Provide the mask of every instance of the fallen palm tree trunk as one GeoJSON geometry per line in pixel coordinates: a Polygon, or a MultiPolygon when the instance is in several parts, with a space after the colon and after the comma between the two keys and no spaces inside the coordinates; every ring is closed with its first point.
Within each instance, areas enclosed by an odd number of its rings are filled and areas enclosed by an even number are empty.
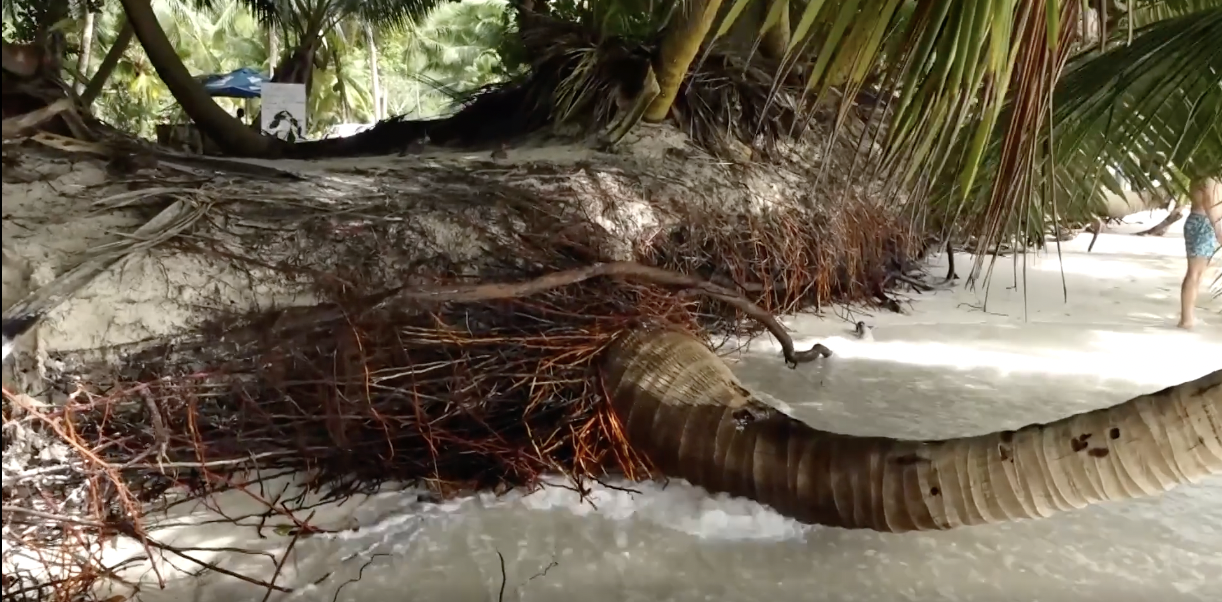
{"type": "Polygon", "coordinates": [[[807,523],[895,532],[929,530],[1042,517],[1104,501],[1153,495],[1222,472],[1222,370],[1162,391],[1044,425],[944,441],[910,441],[879,437],[855,437],[820,431],[773,410],[758,400],[702,342],[676,330],[636,331],[617,342],[605,360],[605,384],[630,446],[645,455],[663,475],[683,478],[712,491],[747,497],[807,523]]]}

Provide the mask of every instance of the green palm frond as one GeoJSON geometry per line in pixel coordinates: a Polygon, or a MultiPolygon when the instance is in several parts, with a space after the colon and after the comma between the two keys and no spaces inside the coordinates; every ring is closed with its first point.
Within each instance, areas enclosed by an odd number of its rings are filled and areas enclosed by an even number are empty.
{"type": "MultiPolygon", "coordinates": [[[[439,5],[452,0],[237,0],[240,4],[266,28],[271,27],[293,31],[298,35],[323,35],[352,17],[380,28],[398,30],[418,21],[439,5]]],[[[228,3],[223,0],[184,0],[196,8],[216,9],[228,3]]]]}
{"type": "MultiPolygon", "coordinates": [[[[793,71],[803,74],[810,97],[807,112],[827,99],[843,98],[836,122],[836,136],[840,135],[862,86],[882,75],[886,123],[879,136],[883,152],[877,168],[897,188],[911,189],[922,182],[948,175],[958,180],[960,190],[972,190],[988,143],[999,133],[1004,137],[989,210],[972,228],[987,239],[1009,228],[1005,216],[1029,187],[1027,173],[1033,140],[1024,132],[1041,126],[1049,93],[1067,56],[1070,29],[1064,26],[1077,20],[1080,3],[1057,0],[846,0],[839,2],[809,0],[799,11],[778,82],[793,71]],[[1016,97],[1027,110],[1018,114],[1021,120],[1002,121],[1005,102],[1016,97]]],[[[753,12],[741,8],[759,0],[736,0],[724,19],[731,20],[753,12]]]]}
{"type": "MultiPolygon", "coordinates": [[[[1057,89],[1054,136],[1059,179],[1078,183],[1077,194],[1090,194],[1089,184],[1105,165],[1111,167],[1138,189],[1152,189],[1154,180],[1181,188],[1185,185],[1176,170],[1190,178],[1222,175],[1222,42],[1222,7],[1165,20],[1140,30],[1133,43],[1071,64],[1057,89]],[[1151,161],[1160,156],[1170,161],[1151,161]]],[[[1101,182],[1114,190],[1117,183],[1107,178],[1101,182]]]]}
{"type": "MultiPolygon", "coordinates": [[[[293,8],[304,5],[308,6],[310,2],[297,2],[290,0],[237,0],[239,4],[255,17],[263,27],[284,26],[283,16],[287,13],[293,12],[293,8]]],[[[175,2],[186,2],[193,8],[200,11],[209,10],[220,10],[232,3],[228,0],[175,0],[175,2]]]]}
{"type": "Polygon", "coordinates": [[[1145,0],[1134,3],[1131,15],[1125,10],[1122,24],[1127,27],[1130,18],[1134,28],[1139,29],[1163,21],[1193,14],[1222,8],[1222,0],[1145,0]]]}
{"type": "MultiPolygon", "coordinates": [[[[1027,177],[1032,181],[1026,196],[1015,201],[1006,234],[1039,242],[1048,220],[1086,221],[1099,214],[1108,195],[1144,194],[1159,198],[1187,194],[1191,178],[1222,174],[1222,45],[1209,42],[1222,36],[1222,8],[1165,20],[1136,31],[1132,45],[1116,46],[1107,52],[1081,55],[1070,62],[1054,93],[1051,126],[1032,133],[1031,144],[1036,153],[1027,177]]],[[[994,180],[1007,144],[1002,135],[996,135],[988,146],[980,167],[983,175],[965,195],[955,181],[941,181],[928,206],[935,214],[957,217],[959,221],[986,213],[993,203],[994,180]]],[[[1003,120],[1010,120],[1020,99],[1011,99],[1003,112],[1003,120]]]]}
{"type": "MultiPolygon", "coordinates": [[[[1119,189],[1151,149],[1162,149],[1171,160],[1164,175],[1145,179],[1169,182],[1173,168],[1195,173],[1211,160],[1217,110],[1203,83],[1218,76],[1211,71],[1180,72],[1206,64],[1222,45],[1197,35],[1198,49],[1181,48],[1181,41],[1149,39],[1127,56],[1152,52],[1134,72],[1108,74],[1095,68],[1081,71],[1084,61],[1067,68],[1085,5],[1102,6],[1101,21],[1148,36],[1161,24],[1179,19],[1196,20],[1195,29],[1204,31],[1222,0],[1124,0],[1122,10],[1106,11],[1118,4],[1059,0],[842,0],[809,0],[795,9],[791,40],[777,83],[792,71],[803,75],[814,107],[823,99],[854,99],[862,86],[882,76],[883,105],[878,130],[884,153],[875,171],[897,187],[920,192],[918,199],[935,205],[946,223],[954,221],[980,238],[982,246],[1025,232],[1052,210],[1041,202],[1041,174],[1047,171],[1050,118],[1068,119],[1066,110],[1051,107],[1076,105],[1092,119],[1078,127],[1060,126],[1054,134],[1057,160],[1096,165],[1104,154],[1113,169],[1098,178],[1119,189]],[[1052,90],[1066,68],[1071,87],[1108,86],[1130,90],[1130,100],[1105,102],[1111,113],[1127,112],[1123,119],[1145,124],[1140,135],[1129,125],[1103,129],[1097,112],[1110,95],[1076,97],[1052,90]],[[1175,130],[1192,124],[1191,135],[1175,130]]],[[[734,0],[716,31],[727,32],[736,19],[759,14],[760,0],[734,0]]],[[[1109,31],[1109,49],[1128,41],[1127,31],[1109,31]]],[[[1083,184],[1072,166],[1057,173],[1060,181],[1083,184]]],[[[852,102],[841,102],[837,133],[852,110],[852,102]]]]}
{"type": "Polygon", "coordinates": [[[431,11],[448,0],[337,0],[335,4],[342,5],[344,13],[358,16],[361,20],[377,27],[394,31],[402,30],[421,21],[431,11]]]}
{"type": "Polygon", "coordinates": [[[602,37],[620,36],[640,41],[651,38],[666,25],[673,13],[683,9],[688,0],[672,0],[668,1],[648,0],[625,0],[603,1],[573,0],[554,0],[548,4],[553,17],[578,24],[602,37]]]}

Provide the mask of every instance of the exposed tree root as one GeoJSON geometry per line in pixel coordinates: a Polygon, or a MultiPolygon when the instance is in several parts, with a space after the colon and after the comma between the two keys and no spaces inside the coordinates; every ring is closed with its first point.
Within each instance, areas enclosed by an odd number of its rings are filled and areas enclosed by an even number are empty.
{"type": "MultiPolygon", "coordinates": [[[[759,322],[778,340],[787,364],[793,366],[833,355],[829,349],[820,343],[805,351],[796,351],[792,338],[774,316],[740,294],[721,286],[699,278],[632,262],[610,262],[582,268],[555,272],[527,281],[515,283],[491,283],[457,286],[410,287],[402,286],[368,296],[354,303],[371,311],[408,304],[426,306],[448,303],[474,303],[527,297],[550,290],[580,283],[593,278],[606,277],[634,280],[657,285],[685,288],[713,298],[740,310],[748,317],[759,322]]],[[[293,312],[289,310],[276,320],[276,329],[293,328],[303,319],[315,324],[346,319],[349,314],[337,308],[327,313],[312,312],[299,318],[290,317],[293,312]]],[[[227,337],[233,337],[239,333],[228,332],[227,337]]]]}
{"type": "Polygon", "coordinates": [[[918,292],[931,292],[941,290],[946,290],[953,287],[954,283],[953,279],[949,278],[940,282],[934,283],[928,283],[901,272],[892,272],[888,277],[887,282],[896,281],[909,285],[912,289],[918,292]]]}
{"type": "Polygon", "coordinates": [[[1146,230],[1135,234],[1139,236],[1161,236],[1165,235],[1169,228],[1183,218],[1185,209],[1185,205],[1181,204],[1177,204],[1160,223],[1146,230]]]}

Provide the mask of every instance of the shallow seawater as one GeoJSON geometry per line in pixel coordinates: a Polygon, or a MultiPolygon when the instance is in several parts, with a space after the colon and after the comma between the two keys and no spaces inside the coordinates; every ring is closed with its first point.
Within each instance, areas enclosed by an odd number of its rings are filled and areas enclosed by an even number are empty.
{"type": "MultiPolygon", "coordinates": [[[[1088,600],[1176,602],[1222,600],[1222,479],[1217,478],[1155,498],[1102,505],[1048,519],[935,533],[896,535],[802,526],[750,501],[711,496],[682,482],[602,486],[586,504],[561,481],[530,495],[482,496],[440,505],[418,502],[415,492],[392,492],[318,511],[314,523],[361,529],[299,539],[277,580],[297,592],[271,595],[270,600],[337,601],[570,601],[747,601],[818,600],[837,601],[956,600],[1012,602],[1088,600]]],[[[996,323],[879,326],[870,342],[837,337],[826,339],[838,354],[824,364],[787,369],[766,343],[732,360],[744,383],[788,405],[788,410],[818,427],[850,433],[919,437],[945,437],[1015,427],[1113,403],[1208,373],[1222,357],[1222,339],[1134,325],[1116,327],[996,323]],[[1118,353],[1117,345],[1157,350],[1143,355],[1118,353]]],[[[200,551],[193,556],[268,580],[291,538],[265,528],[261,539],[252,528],[185,526],[158,536],[179,545],[268,549],[272,557],[200,551]]],[[[267,590],[213,573],[200,579],[175,577],[166,590],[145,589],[140,600],[259,600],[267,590]]],[[[257,505],[230,492],[223,503],[229,516],[255,511],[257,505]]],[[[194,570],[190,562],[172,557],[178,568],[194,570]]]]}

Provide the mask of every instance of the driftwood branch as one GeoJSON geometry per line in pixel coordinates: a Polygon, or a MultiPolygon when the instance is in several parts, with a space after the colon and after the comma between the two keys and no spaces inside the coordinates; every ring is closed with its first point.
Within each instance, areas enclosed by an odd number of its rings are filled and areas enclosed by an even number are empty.
{"type": "Polygon", "coordinates": [[[780,343],[787,363],[791,366],[830,356],[832,352],[820,343],[805,351],[795,351],[793,340],[774,316],[734,291],[699,278],[632,262],[613,262],[593,265],[585,268],[552,273],[526,282],[506,284],[501,283],[411,290],[401,289],[394,292],[387,302],[400,299],[418,302],[474,302],[505,298],[524,297],[548,290],[577,283],[600,276],[616,277],[667,286],[676,286],[694,290],[736,308],[763,325],[780,343]]]}
{"type": "Polygon", "coordinates": [[[69,99],[64,98],[56,101],[42,108],[14,117],[3,120],[3,139],[7,140],[18,137],[38,127],[63,112],[71,110],[72,104],[69,99]]]}

